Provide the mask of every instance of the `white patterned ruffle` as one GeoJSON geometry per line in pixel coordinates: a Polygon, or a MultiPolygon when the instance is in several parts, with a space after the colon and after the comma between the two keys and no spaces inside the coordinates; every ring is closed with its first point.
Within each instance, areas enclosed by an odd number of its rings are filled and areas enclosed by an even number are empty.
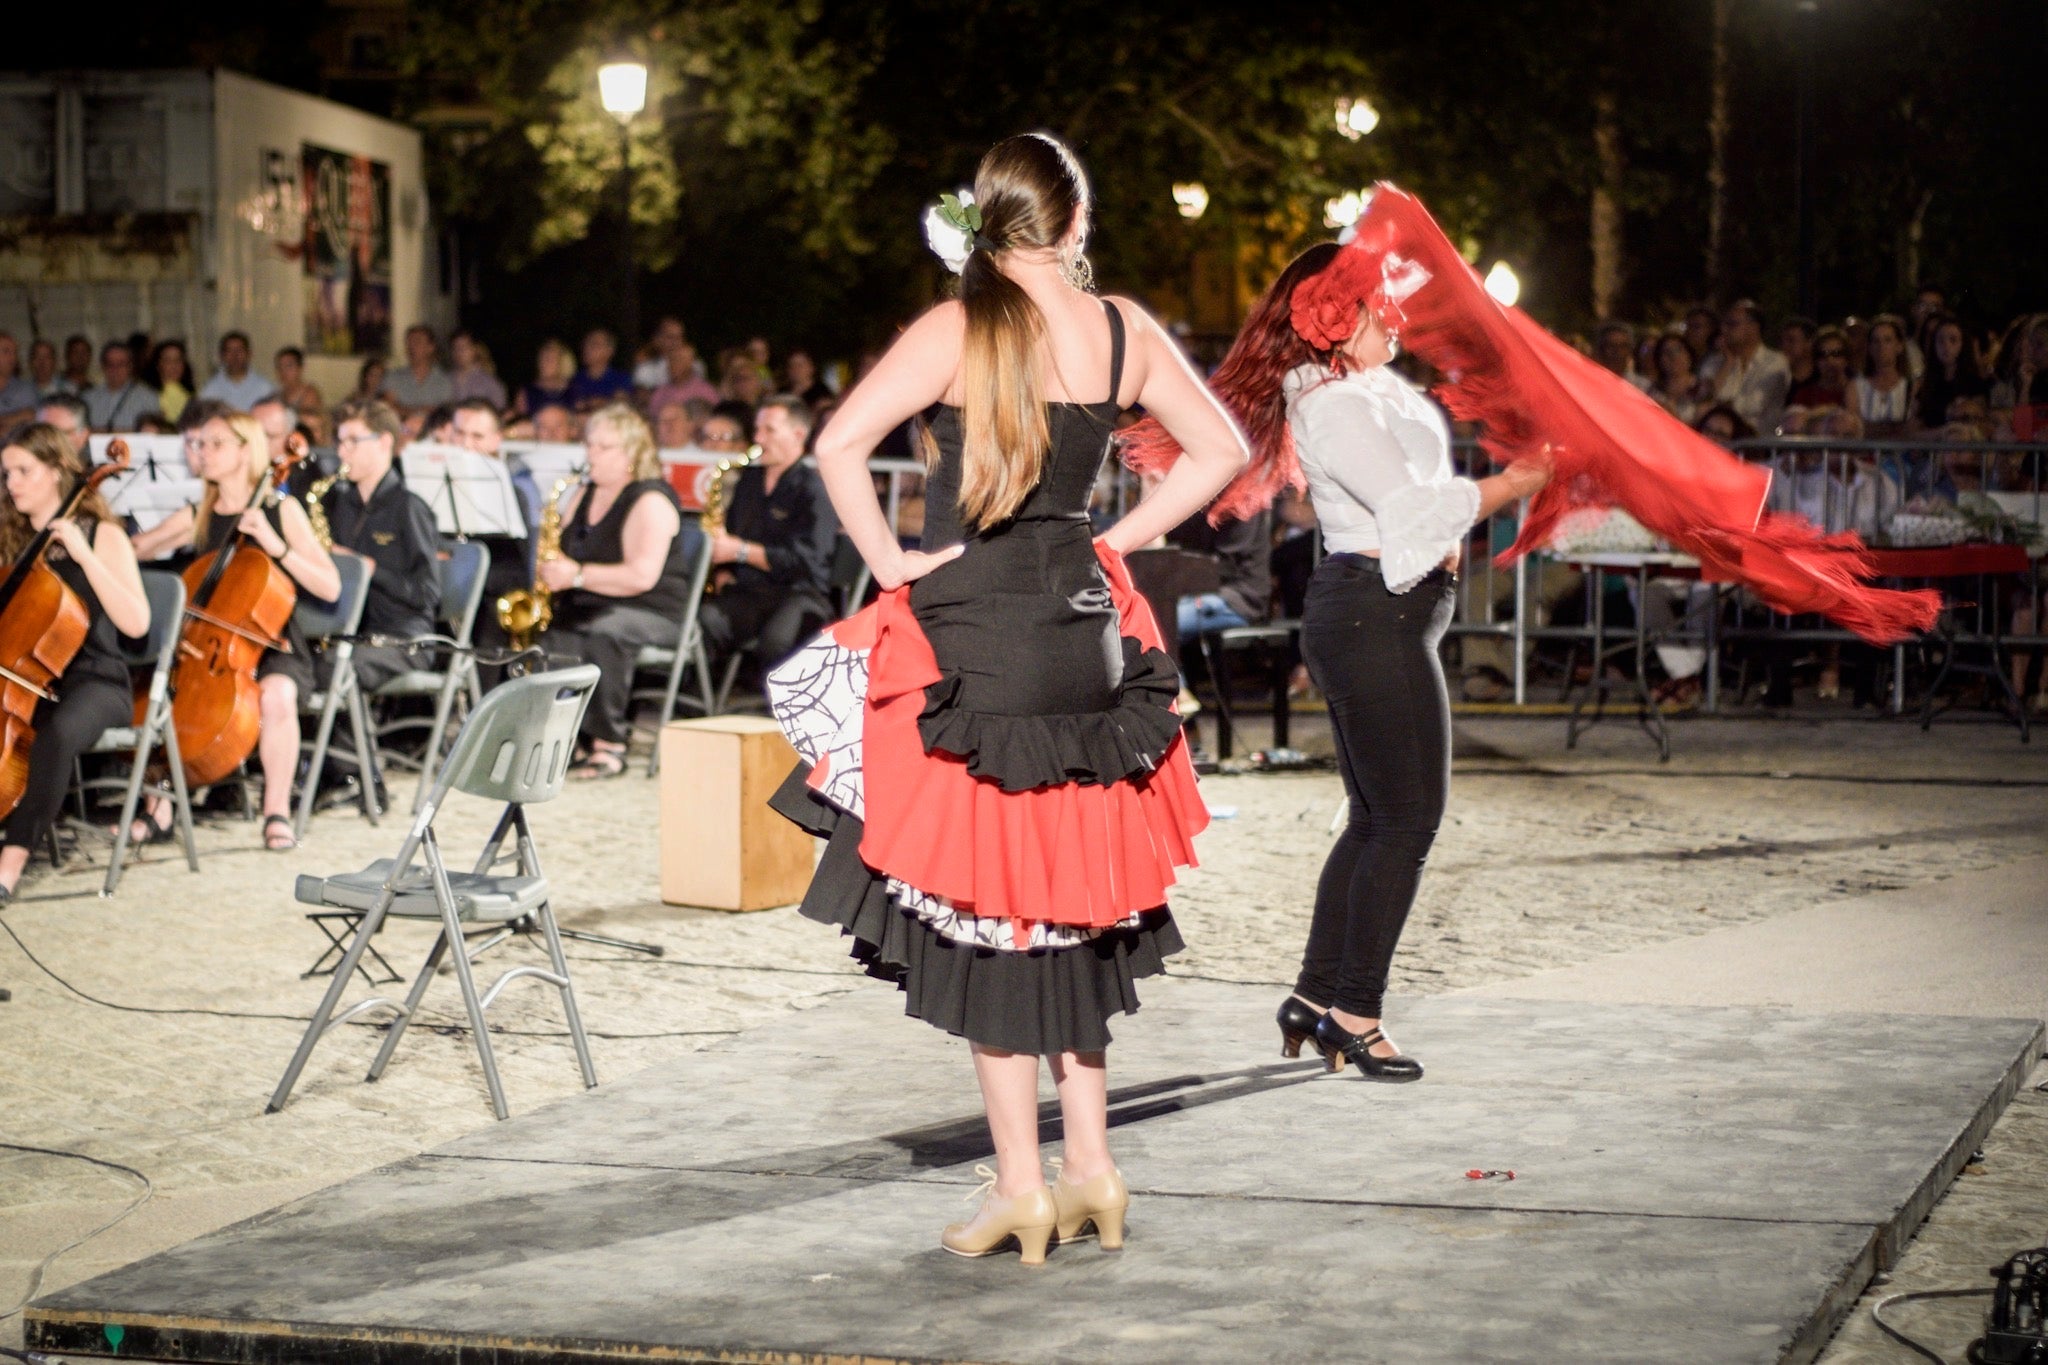
{"type": "MultiPolygon", "coordinates": [[[[865,819],[862,749],[864,709],[869,677],[867,651],[847,648],[827,631],[821,633],[767,675],[767,692],[774,717],[797,752],[825,777],[814,790],[834,806],[858,819],[865,819]]],[[[955,909],[949,901],[891,877],[886,879],[887,895],[906,913],[912,914],[948,941],[999,951],[1018,952],[1075,947],[1097,938],[1106,929],[1031,921],[1024,942],[1017,939],[1015,921],[973,915],[955,909]]],[[[1140,917],[1135,913],[1111,928],[1136,928],[1140,917]]]]}
{"type": "Polygon", "coordinates": [[[1381,569],[1389,591],[1397,594],[1409,590],[1463,544],[1479,513],[1479,489],[1473,480],[1459,477],[1431,484],[1405,483],[1388,492],[1374,512],[1381,539],[1381,569]]]}

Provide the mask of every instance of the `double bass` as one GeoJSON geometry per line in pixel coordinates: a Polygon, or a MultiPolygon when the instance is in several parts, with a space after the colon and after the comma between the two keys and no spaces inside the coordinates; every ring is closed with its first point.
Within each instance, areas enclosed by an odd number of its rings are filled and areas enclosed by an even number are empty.
{"type": "Polygon", "coordinates": [[[107,444],[107,461],[81,479],[49,525],[36,535],[0,586],[0,821],[13,814],[26,789],[35,710],[40,702],[56,700],[55,685],[82,646],[92,624],[85,605],[44,560],[57,519],[72,517],[88,492],[128,466],[129,448],[117,437],[107,444]]]}
{"type": "MultiPolygon", "coordinates": [[[[290,649],[282,634],[298,601],[296,583],[276,561],[238,532],[220,549],[201,556],[182,573],[188,600],[172,681],[172,719],[188,785],[205,787],[233,774],[255,749],[260,731],[260,689],[256,669],[265,651],[290,649]]],[[[296,432],[286,438],[284,455],[272,464],[276,478],[305,456],[305,442],[296,432]]]]}

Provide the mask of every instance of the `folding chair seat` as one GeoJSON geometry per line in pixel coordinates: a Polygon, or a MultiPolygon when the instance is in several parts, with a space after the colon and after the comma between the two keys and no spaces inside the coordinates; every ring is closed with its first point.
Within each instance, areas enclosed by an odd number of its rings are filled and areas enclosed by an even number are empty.
{"type": "Polygon", "coordinates": [[[557,988],[586,1087],[597,1083],[545,879],[526,815],[526,807],[555,798],[564,782],[580,722],[600,674],[592,665],[508,679],[488,693],[461,731],[396,855],[354,872],[327,877],[301,876],[295,888],[297,900],[357,918],[333,978],[267,1108],[272,1113],[284,1106],[316,1044],[331,1029],[367,1011],[387,1010],[395,1016],[365,1080],[380,1078],[444,957],[450,953],[496,1117],[509,1115],[484,1014],[507,984],[527,976],[557,988]],[[441,929],[404,1001],[374,996],[337,1013],[336,1006],[385,920],[392,915],[440,921],[441,929]],[[506,803],[471,872],[450,871],[433,824],[452,790],[506,803]],[[479,994],[466,929],[482,925],[503,934],[540,930],[551,966],[513,966],[479,994]],[[507,836],[516,837],[516,872],[506,876],[494,872],[507,836]]]}
{"type": "MultiPolygon", "coordinates": [[[[691,571],[686,605],[675,645],[643,647],[634,660],[634,672],[664,670],[666,683],[659,694],[660,706],[653,725],[657,739],[650,756],[648,771],[650,778],[658,773],[660,752],[659,731],[674,716],[678,705],[685,701],[707,716],[719,714],[718,699],[714,697],[710,667],[698,621],[698,609],[704,597],[711,568],[711,541],[696,522],[685,518],[680,534],[685,537],[685,553],[691,557],[691,571]],[[697,680],[696,695],[686,699],[680,696],[684,671],[694,667],[697,680]]],[[[634,692],[635,701],[653,698],[658,694],[649,689],[634,692]]]]}
{"type": "Polygon", "coordinates": [[[1231,683],[1227,662],[1230,651],[1266,647],[1268,656],[1274,746],[1284,748],[1290,743],[1290,702],[1288,687],[1302,622],[1283,618],[1262,624],[1226,628],[1201,635],[1200,646],[1218,697],[1216,757],[1231,757],[1235,725],[1231,683]]]}
{"type": "MultiPolygon", "coordinates": [[[[455,647],[440,644],[420,657],[446,654],[444,668],[413,668],[380,684],[369,696],[372,703],[411,697],[434,697],[436,703],[430,723],[412,716],[380,724],[376,731],[380,763],[387,761],[387,740],[426,724],[428,731],[420,765],[423,779],[416,790],[413,808],[416,812],[427,788],[424,776],[439,762],[458,696],[465,696],[472,707],[480,701],[482,693],[471,644],[489,567],[489,550],[480,543],[442,539],[443,576],[439,617],[455,647]]],[[[390,763],[411,763],[389,755],[390,763]]]]}
{"type": "Polygon", "coordinates": [[[86,792],[125,786],[124,800],[101,896],[111,896],[119,884],[131,844],[130,833],[139,810],[144,779],[154,753],[161,750],[169,771],[174,820],[190,871],[198,871],[191,806],[171,713],[169,685],[175,666],[185,604],[183,580],[167,572],[145,569],[140,575],[151,614],[150,630],[141,641],[122,640],[123,655],[132,669],[151,669],[141,723],[110,728],[87,750],[88,754],[134,753],[126,778],[83,779],[82,768],[77,784],[82,802],[86,792]]]}
{"type": "Polygon", "coordinates": [[[293,826],[293,837],[303,839],[325,768],[335,720],[344,707],[350,715],[363,813],[374,826],[379,816],[375,759],[367,707],[352,664],[355,642],[367,601],[367,588],[375,567],[374,562],[352,553],[333,556],[342,583],[336,601],[325,605],[301,594],[294,612],[307,641],[325,640],[332,667],[328,687],[300,698],[300,713],[318,715],[314,736],[308,745],[304,781],[293,826]]]}

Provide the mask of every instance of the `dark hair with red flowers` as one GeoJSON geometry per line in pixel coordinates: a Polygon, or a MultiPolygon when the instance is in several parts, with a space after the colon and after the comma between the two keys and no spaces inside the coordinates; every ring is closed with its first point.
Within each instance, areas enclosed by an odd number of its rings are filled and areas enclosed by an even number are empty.
{"type": "MultiPolygon", "coordinates": [[[[1329,365],[1333,348],[1319,349],[1296,330],[1292,317],[1296,288],[1331,268],[1343,249],[1327,241],[1308,248],[1291,262],[1253,307],[1235,342],[1210,378],[1210,387],[1242,427],[1252,454],[1248,465],[1225,489],[1208,512],[1212,524],[1249,517],[1270,504],[1283,487],[1305,487],[1288,425],[1283,383],[1286,374],[1304,364],[1329,365]]],[[[1127,465],[1142,472],[1163,471],[1181,454],[1180,446],[1156,419],[1147,418],[1122,436],[1122,457],[1127,465]]]]}

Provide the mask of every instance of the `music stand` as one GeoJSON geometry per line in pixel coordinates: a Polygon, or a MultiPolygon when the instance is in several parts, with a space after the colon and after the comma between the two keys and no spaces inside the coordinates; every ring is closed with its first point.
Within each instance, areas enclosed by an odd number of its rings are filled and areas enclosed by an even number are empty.
{"type": "Polygon", "coordinates": [[[402,451],[402,476],[408,488],[432,508],[440,533],[454,537],[497,536],[525,539],[527,530],[524,513],[511,481],[510,469],[504,461],[460,447],[416,442],[402,451]]]}
{"type": "MultiPolygon", "coordinates": [[[[110,508],[116,515],[133,519],[138,531],[146,531],[179,510],[196,504],[204,493],[204,482],[189,470],[182,437],[175,435],[138,435],[122,437],[130,449],[130,469],[110,480],[103,491],[110,508]]],[[[105,449],[112,436],[92,436],[90,452],[94,464],[105,463],[105,449]]]]}
{"type": "Polygon", "coordinates": [[[545,443],[530,441],[507,441],[503,447],[507,463],[514,468],[523,468],[531,475],[544,499],[557,482],[565,478],[573,482],[587,474],[588,465],[585,447],[579,443],[545,443]]]}

